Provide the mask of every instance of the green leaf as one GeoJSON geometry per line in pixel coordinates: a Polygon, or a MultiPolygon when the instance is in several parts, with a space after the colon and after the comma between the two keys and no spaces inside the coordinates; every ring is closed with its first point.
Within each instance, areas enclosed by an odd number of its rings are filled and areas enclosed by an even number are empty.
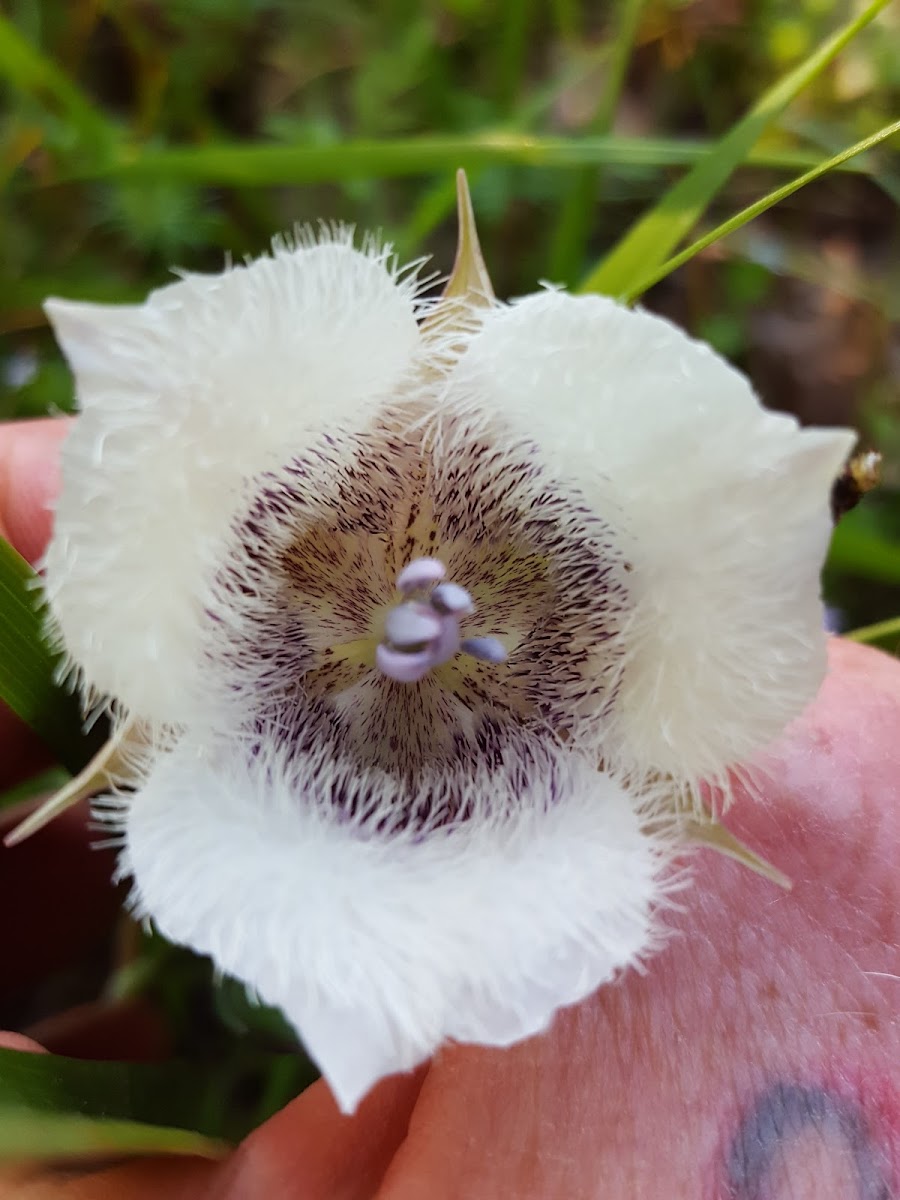
{"type": "Polygon", "coordinates": [[[780,114],[791,100],[825,68],[848,42],[886,6],[889,0],[872,0],[862,12],[819,46],[808,58],[767,91],[751,109],[717,144],[714,150],[664,194],[660,202],[640,219],[582,284],[581,290],[619,296],[625,295],[664,260],[696,223],[709,203],[736,168],[747,161],[753,147],[763,132],[780,114]]]}
{"type": "Polygon", "coordinates": [[[0,72],[15,89],[33,97],[45,107],[49,106],[61,113],[84,140],[98,150],[109,147],[118,137],[118,129],[81,91],[51,59],[45,56],[21,34],[9,19],[0,14],[0,72]]]}
{"type": "Polygon", "coordinates": [[[845,515],[835,528],[826,566],[828,571],[836,571],[900,587],[900,542],[885,529],[883,513],[878,505],[867,500],[845,515]]]}
{"type": "Polygon", "coordinates": [[[4,540],[0,538],[0,698],[45,741],[68,771],[77,772],[104,741],[104,730],[95,727],[88,736],[84,734],[80,707],[75,697],[55,682],[59,658],[46,644],[38,577],[25,560],[4,540]]]}
{"type": "Polygon", "coordinates": [[[878,647],[900,657],[900,616],[871,625],[857,629],[844,635],[846,639],[878,647]]]}
{"type": "MultiPolygon", "coordinates": [[[[79,1118],[87,1141],[83,1153],[95,1153],[97,1148],[89,1139],[113,1136],[123,1139],[113,1148],[119,1151],[220,1154],[225,1142],[237,1141],[271,1112],[258,1113],[258,1095],[247,1093],[248,1078],[279,1076],[282,1104],[297,1095],[316,1077],[307,1060],[299,1054],[256,1054],[242,1065],[237,1052],[229,1060],[205,1064],[183,1061],[148,1064],[89,1061],[0,1049],[0,1131],[6,1128],[7,1114],[21,1120],[28,1116],[31,1130],[27,1135],[38,1148],[45,1137],[47,1154],[69,1153],[69,1142],[61,1152],[60,1143],[80,1128],[73,1121],[79,1118]],[[67,1126],[61,1118],[73,1119],[67,1126]]],[[[0,1136],[0,1156],[16,1157],[16,1146],[0,1136]]]]}
{"type": "Polygon", "coordinates": [[[626,303],[632,303],[651,286],[669,274],[706,248],[734,231],[795,192],[857,155],[872,149],[889,138],[900,133],[900,121],[896,121],[823,162],[790,182],[776,189],[716,227],[682,251],[642,278],[638,284],[626,291],[622,297],[626,303]]]}
{"type": "Polygon", "coordinates": [[[201,1109],[206,1087],[202,1073],[187,1063],[143,1064],[98,1062],[0,1049],[0,1109],[52,1114],[66,1113],[87,1118],[133,1121],[199,1130],[207,1137],[219,1131],[194,1125],[193,1114],[201,1109]]]}
{"type": "MultiPolygon", "coordinates": [[[[422,176],[464,168],[468,173],[484,166],[511,165],[569,170],[592,166],[680,166],[702,163],[716,154],[715,145],[701,139],[643,138],[610,135],[582,138],[546,137],[505,129],[466,134],[431,135],[383,140],[357,139],[326,144],[252,144],[223,142],[161,148],[120,145],[111,158],[81,163],[59,174],[67,181],[114,177],[125,179],[182,179],[207,184],[249,187],[348,181],[353,179],[422,176]]],[[[821,159],[817,151],[754,148],[742,159],[749,165],[782,169],[804,169],[816,166],[821,159]]]]}
{"type": "Polygon", "coordinates": [[[228,1151],[227,1145],[190,1131],[129,1121],[87,1117],[79,1114],[37,1112],[0,1105],[0,1159],[16,1161],[92,1159],[130,1155],[186,1155],[218,1158],[228,1151]]]}
{"type": "Polygon", "coordinates": [[[503,0],[501,5],[502,15],[502,24],[497,42],[494,72],[498,102],[502,108],[510,108],[515,104],[522,89],[529,54],[532,44],[531,31],[535,15],[535,0],[503,0]]]}
{"type": "Polygon", "coordinates": [[[239,1036],[245,1036],[249,1033],[266,1038],[269,1045],[286,1049],[297,1047],[297,1035],[279,1009],[266,1005],[255,999],[244,985],[237,979],[226,976],[216,981],[213,993],[213,1001],[218,1017],[229,1030],[239,1036]]]}
{"type": "Polygon", "coordinates": [[[201,1154],[205,1157],[217,1157],[228,1149],[225,1143],[193,1128],[193,1113],[203,1109],[202,1076],[185,1064],[168,1063],[145,1066],[129,1063],[102,1063],[0,1049],[0,1159],[46,1159],[92,1157],[125,1154],[201,1154]]]}
{"type": "MultiPolygon", "coordinates": [[[[580,270],[591,226],[596,224],[599,196],[597,171],[586,168],[574,175],[565,194],[551,243],[549,277],[558,281],[567,280],[580,270]]],[[[602,135],[608,133],[612,125],[647,0],[619,0],[615,17],[615,30],[612,38],[610,59],[602,91],[589,127],[591,132],[602,135]]]]}

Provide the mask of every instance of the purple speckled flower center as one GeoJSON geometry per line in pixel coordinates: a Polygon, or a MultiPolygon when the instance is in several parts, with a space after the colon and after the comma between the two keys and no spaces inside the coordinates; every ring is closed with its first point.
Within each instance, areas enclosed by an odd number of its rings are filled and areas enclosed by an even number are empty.
{"type": "MultiPolygon", "coordinates": [[[[378,429],[352,438],[326,437],[316,451],[256,480],[250,511],[235,525],[232,564],[218,576],[208,627],[210,658],[222,662],[249,732],[300,756],[321,758],[324,770],[346,761],[346,777],[365,780],[373,770],[399,782],[414,797],[429,788],[424,820],[436,810],[458,814],[465,808],[450,780],[476,761],[492,770],[533,770],[541,746],[579,735],[580,723],[599,720],[614,696],[619,665],[614,634],[627,608],[628,573],[608,527],[574,495],[548,477],[528,446],[502,453],[470,430],[456,429],[436,446],[378,429]]],[[[334,802],[357,809],[362,800],[341,793],[334,802]]]]}

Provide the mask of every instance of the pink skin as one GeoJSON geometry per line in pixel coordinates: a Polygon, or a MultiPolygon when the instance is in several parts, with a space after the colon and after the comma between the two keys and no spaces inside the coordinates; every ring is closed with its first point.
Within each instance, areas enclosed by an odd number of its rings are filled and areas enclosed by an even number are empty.
{"type": "MultiPolygon", "coordinates": [[[[835,640],[831,645],[831,672],[815,705],[791,730],[771,759],[772,783],[762,804],[740,797],[728,817],[732,829],[794,879],[794,890],[787,894],[728,860],[703,850],[695,859],[695,886],[668,922],[677,933],[644,974],[634,973],[557,1018],[551,1034],[502,1051],[462,1047],[440,1053],[424,1083],[410,1127],[379,1195],[386,1200],[411,1200],[415,1197],[622,1198],[649,1200],[727,1200],[725,1157],[748,1105],[779,1081],[826,1087],[859,1108],[894,1194],[900,1183],[900,887],[897,865],[900,844],[900,664],[876,652],[835,640]],[[435,1193],[425,1187],[433,1179],[452,1180],[435,1193]]],[[[760,1200],[843,1200],[858,1195],[845,1186],[851,1167],[841,1138],[808,1131],[782,1145],[779,1171],[760,1200]]]]}
{"type": "MultiPolygon", "coordinates": [[[[69,422],[48,419],[10,424],[2,428],[11,432],[4,438],[0,438],[0,535],[8,540],[29,561],[34,562],[40,557],[49,534],[52,520],[50,504],[58,488],[58,448],[69,422]]],[[[17,750],[16,758],[8,757],[6,774],[9,786],[18,782],[45,761],[46,754],[39,740],[19,723],[0,701],[0,756],[6,746],[15,742],[17,750]]]]}
{"type": "MultiPolygon", "coordinates": [[[[222,1163],[137,1162],[84,1173],[0,1175],[0,1200],[269,1200],[601,1200],[744,1200],[729,1184],[727,1161],[741,1124],[754,1104],[780,1086],[819,1090],[854,1112],[888,1196],[900,1194],[900,879],[900,664],[877,652],[833,640],[830,673],[818,698],[771,755],[771,782],[761,803],[740,797],[727,818],[733,829],[795,880],[789,894],[706,850],[694,858],[695,884],[667,919],[674,936],[643,973],[632,972],[575,1008],[560,1014],[547,1034],[502,1051],[456,1046],[441,1051],[427,1069],[383,1081],[351,1119],[339,1115],[325,1083],[316,1084],[250,1137],[222,1163]]],[[[781,1137],[771,1168],[756,1190],[757,1200],[843,1200],[863,1196],[846,1139],[822,1124],[781,1137]]],[[[27,910],[32,938],[41,945],[53,936],[53,914],[27,910]]],[[[13,978],[6,931],[0,933],[5,979],[13,978]]],[[[78,864],[81,842],[71,838],[71,861],[78,864]]],[[[15,432],[0,437],[0,460],[15,432]]]]}

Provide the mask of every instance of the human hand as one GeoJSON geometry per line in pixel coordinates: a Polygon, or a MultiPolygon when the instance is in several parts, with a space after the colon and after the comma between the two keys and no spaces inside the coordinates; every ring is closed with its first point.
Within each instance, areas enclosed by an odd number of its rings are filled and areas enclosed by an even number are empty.
{"type": "MultiPolygon", "coordinates": [[[[0,1183],[0,1196],[28,1200],[136,1200],[147,1197],[265,1200],[272,1196],[310,1200],[451,1200],[595,1200],[779,1200],[887,1199],[900,1189],[900,1025],[900,909],[896,865],[900,836],[900,665],[879,653],[836,640],[831,647],[831,672],[816,702],[772,753],[772,783],[761,803],[739,797],[728,818],[736,833],[795,880],[790,894],[705,850],[694,858],[694,882],[667,921],[674,934],[643,975],[633,972],[557,1018],[549,1032],[504,1051],[463,1046],[442,1051],[425,1071],[384,1081],[349,1119],[339,1114],[324,1083],[316,1083],[218,1164],[187,1160],[134,1162],[88,1173],[31,1172],[0,1183]]],[[[0,430],[0,521],[28,555],[37,554],[47,531],[45,505],[61,423],[43,423],[0,430]],[[22,438],[30,439],[34,476],[18,477],[22,438]]],[[[32,852],[31,878],[50,878],[36,839],[0,859],[0,889],[17,856],[32,852]]],[[[26,939],[42,945],[51,926],[30,916],[26,939]]],[[[78,862],[85,840],[56,834],[78,862]]]]}

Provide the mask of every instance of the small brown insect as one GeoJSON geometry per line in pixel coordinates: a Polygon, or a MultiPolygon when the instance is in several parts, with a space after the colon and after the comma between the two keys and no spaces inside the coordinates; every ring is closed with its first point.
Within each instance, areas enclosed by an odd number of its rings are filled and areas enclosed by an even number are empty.
{"type": "Polygon", "coordinates": [[[872,490],[880,483],[882,455],[875,451],[867,451],[852,456],[847,462],[842,472],[835,480],[831,488],[830,499],[832,517],[835,524],[848,512],[856,506],[865,494],[872,490]]]}

